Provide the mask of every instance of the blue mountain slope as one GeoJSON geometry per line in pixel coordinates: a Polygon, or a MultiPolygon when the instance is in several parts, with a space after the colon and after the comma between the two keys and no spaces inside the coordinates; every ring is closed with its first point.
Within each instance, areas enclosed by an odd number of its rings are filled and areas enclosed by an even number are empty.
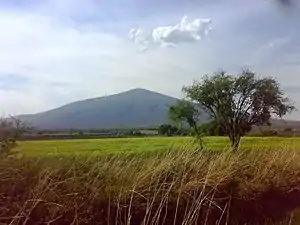
{"type": "Polygon", "coordinates": [[[26,121],[35,127],[41,129],[72,129],[110,128],[133,127],[142,127],[153,126],[168,122],[168,110],[169,106],[175,104],[178,100],[178,99],[144,89],[135,89],[117,94],[104,97],[89,99],[68,104],[58,108],[37,114],[19,116],[19,118],[26,121]]]}

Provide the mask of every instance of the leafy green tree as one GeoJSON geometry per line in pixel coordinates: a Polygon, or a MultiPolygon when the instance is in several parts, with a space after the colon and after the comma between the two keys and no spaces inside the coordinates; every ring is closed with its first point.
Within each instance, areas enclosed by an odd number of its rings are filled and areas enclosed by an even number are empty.
{"type": "Polygon", "coordinates": [[[167,124],[163,124],[159,126],[158,130],[158,134],[163,135],[168,135],[170,133],[170,129],[171,125],[167,124]]]}
{"type": "Polygon", "coordinates": [[[199,128],[200,132],[205,135],[212,136],[225,136],[226,134],[225,130],[219,125],[217,121],[213,120],[208,122],[207,122],[200,125],[199,128]]]}
{"type": "Polygon", "coordinates": [[[175,126],[173,126],[170,124],[163,124],[159,126],[158,132],[160,135],[164,135],[171,136],[175,135],[179,133],[179,129],[175,126]]]}
{"type": "Polygon", "coordinates": [[[169,117],[171,121],[182,128],[185,126],[183,125],[188,125],[190,128],[190,133],[194,136],[196,137],[196,141],[200,143],[200,149],[203,149],[203,136],[198,127],[198,122],[200,114],[200,111],[198,106],[196,103],[184,100],[180,100],[176,105],[174,105],[169,108],[169,117]]]}
{"type": "MultiPolygon", "coordinates": [[[[200,81],[196,81],[190,86],[182,87],[187,99],[193,102],[199,103],[205,112],[223,128],[231,141],[233,152],[238,150],[241,137],[248,133],[253,125],[261,125],[270,123],[271,114],[277,115],[281,117],[292,111],[294,107],[289,98],[285,97],[278,82],[273,77],[262,78],[256,77],[254,73],[248,70],[244,70],[239,76],[229,75],[222,71],[216,73],[211,76],[206,76],[200,81]]],[[[181,116],[176,117],[179,119],[189,118],[194,126],[195,108],[192,109],[191,105],[185,103],[180,107],[174,108],[181,112],[177,115],[185,115],[185,117],[181,116]]]]}
{"type": "Polygon", "coordinates": [[[170,120],[176,124],[177,126],[180,125],[181,127],[185,124],[186,124],[191,128],[192,128],[194,132],[198,134],[199,133],[198,129],[197,124],[199,117],[199,111],[192,102],[182,100],[177,102],[177,104],[170,107],[169,110],[169,116],[170,120]]]}

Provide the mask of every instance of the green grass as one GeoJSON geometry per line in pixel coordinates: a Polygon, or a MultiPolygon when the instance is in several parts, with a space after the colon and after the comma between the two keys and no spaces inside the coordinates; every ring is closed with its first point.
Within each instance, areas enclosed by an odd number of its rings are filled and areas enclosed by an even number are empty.
{"type": "Polygon", "coordinates": [[[300,150],[300,138],[243,138],[240,152],[223,151],[231,147],[227,137],[206,137],[204,141],[206,149],[211,150],[198,152],[190,151],[198,147],[191,138],[185,137],[175,138],[135,138],[45,141],[31,141],[21,142],[15,150],[25,157],[0,157],[0,224],[91,224],[152,225],[197,224],[201,225],[220,224],[258,224],[295,225],[300,224],[300,200],[300,150]]]}
{"type": "MultiPolygon", "coordinates": [[[[198,147],[198,145],[192,142],[192,138],[188,137],[152,137],[150,138],[121,138],[101,139],[79,140],[37,141],[28,141],[20,142],[18,147],[14,151],[20,153],[24,156],[32,157],[57,156],[98,156],[110,154],[136,154],[159,151],[163,151],[167,149],[194,149],[198,147]]],[[[266,138],[246,137],[242,139],[241,145],[241,149],[256,148],[254,149],[276,148],[284,148],[285,146],[289,146],[289,148],[300,148],[300,138],[283,138],[271,137],[266,138]]],[[[230,145],[229,141],[227,137],[206,137],[204,140],[204,144],[206,149],[220,150],[229,149],[230,145]]]]}

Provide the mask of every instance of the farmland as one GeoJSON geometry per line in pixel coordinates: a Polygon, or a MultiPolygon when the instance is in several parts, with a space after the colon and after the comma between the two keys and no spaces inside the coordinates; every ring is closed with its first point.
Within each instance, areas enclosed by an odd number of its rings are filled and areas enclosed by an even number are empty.
{"type": "MultiPolygon", "coordinates": [[[[32,157],[59,156],[99,156],[109,154],[137,154],[158,151],[162,151],[168,149],[193,149],[198,148],[198,144],[192,142],[192,138],[188,137],[153,137],[149,138],[117,138],[99,139],[83,140],[35,141],[26,141],[20,142],[18,147],[14,151],[24,156],[32,157]]],[[[251,148],[257,149],[276,148],[286,148],[287,145],[290,148],[300,148],[300,138],[290,138],[268,137],[264,138],[252,137],[246,137],[242,139],[241,149],[247,149],[251,148]]],[[[204,145],[206,149],[215,150],[224,150],[229,149],[230,145],[229,141],[227,137],[204,137],[204,145]]]]}
{"type": "Polygon", "coordinates": [[[299,224],[300,215],[297,211],[300,205],[300,194],[297,190],[300,183],[300,138],[284,138],[274,137],[262,138],[246,137],[242,139],[240,152],[235,153],[231,152],[228,137],[204,137],[204,144],[206,151],[196,151],[200,146],[189,137],[150,137],[148,138],[119,138],[47,141],[24,141],[19,143],[11,157],[0,159],[0,208],[1,212],[0,223],[7,224],[72,224],[76,220],[75,224],[164,224],[168,225],[181,224],[295,224],[299,224]],[[228,201],[232,205],[228,209],[228,201]],[[203,216],[208,222],[203,222],[203,216]],[[251,214],[244,213],[250,210],[251,214]]]}

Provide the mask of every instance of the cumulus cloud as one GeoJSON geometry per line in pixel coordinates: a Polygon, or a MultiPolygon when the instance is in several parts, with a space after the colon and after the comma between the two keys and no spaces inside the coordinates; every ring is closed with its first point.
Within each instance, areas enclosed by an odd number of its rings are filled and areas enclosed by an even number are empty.
{"type": "Polygon", "coordinates": [[[128,35],[129,39],[138,44],[141,50],[147,50],[151,46],[155,46],[166,47],[164,46],[174,47],[181,43],[191,42],[195,42],[200,41],[203,37],[207,36],[212,29],[212,23],[211,19],[200,19],[198,18],[188,23],[188,17],[184,16],[181,21],[181,22],[174,25],[157,27],[148,32],[143,30],[140,28],[134,28],[129,31],[128,35]]]}

